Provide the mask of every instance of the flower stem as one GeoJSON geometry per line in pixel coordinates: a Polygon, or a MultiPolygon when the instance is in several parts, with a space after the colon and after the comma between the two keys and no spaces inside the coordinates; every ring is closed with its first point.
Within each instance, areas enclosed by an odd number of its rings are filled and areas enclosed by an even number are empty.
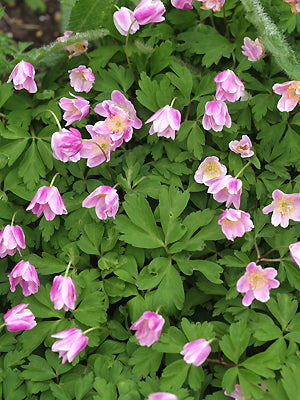
{"type": "Polygon", "coordinates": [[[107,329],[103,327],[93,327],[91,328],[90,328],[83,332],[83,334],[85,334],[98,329],[107,331],[110,335],[110,331],[107,329]]]}
{"type": "Polygon", "coordinates": [[[0,324],[0,329],[2,329],[5,325],[6,327],[6,323],[5,323],[1,325],[0,324]]]}
{"type": "Polygon", "coordinates": [[[52,187],[57,176],[61,174],[59,173],[60,172],[56,173],[52,179],[51,184],[50,182],[50,187],[52,187]]]}
{"type": "Polygon", "coordinates": [[[175,101],[177,98],[178,97],[174,97],[170,105],[170,107],[173,107],[173,105],[175,101]]]}
{"type": "Polygon", "coordinates": [[[290,247],[286,245],[284,246],[279,246],[272,249],[268,251],[259,258],[259,260],[260,260],[274,251],[278,250],[279,249],[287,248],[290,247]]]}
{"type": "Polygon", "coordinates": [[[65,272],[65,275],[63,276],[67,277],[68,273],[72,263],[74,260],[74,258],[77,256],[73,257],[72,257],[69,262],[67,266],[67,268],[65,272]]]}
{"type": "Polygon", "coordinates": [[[128,65],[132,75],[135,82],[137,82],[136,78],[133,71],[131,63],[129,59],[128,52],[128,42],[130,31],[133,25],[136,21],[136,19],[135,18],[129,27],[126,37],[125,46],[125,52],[128,65]]]}
{"type": "Polygon", "coordinates": [[[214,363],[226,366],[232,367],[236,367],[238,366],[237,364],[233,364],[225,362],[221,360],[215,359],[211,359],[207,358],[206,361],[213,363],[214,363]]]}
{"type": "Polygon", "coordinates": [[[99,143],[96,142],[88,139],[82,139],[82,141],[86,141],[94,144],[98,147],[99,147],[99,148],[103,154],[105,158],[108,168],[113,184],[115,185],[116,183],[114,179],[110,165],[105,152],[99,143]]]}
{"type": "Polygon", "coordinates": [[[13,225],[15,217],[15,215],[21,210],[16,210],[18,211],[15,211],[12,217],[11,224],[12,225],[13,225]]]}
{"type": "Polygon", "coordinates": [[[235,178],[239,178],[237,177],[240,176],[241,173],[252,163],[251,160],[249,161],[248,162],[238,173],[235,177],[235,178]]]}
{"type": "Polygon", "coordinates": [[[41,114],[45,112],[50,112],[53,116],[55,120],[58,127],[60,133],[62,130],[62,126],[61,128],[60,122],[59,122],[57,117],[53,111],[49,109],[45,109],[47,110],[44,110],[38,113],[34,118],[35,118],[41,114]]]}

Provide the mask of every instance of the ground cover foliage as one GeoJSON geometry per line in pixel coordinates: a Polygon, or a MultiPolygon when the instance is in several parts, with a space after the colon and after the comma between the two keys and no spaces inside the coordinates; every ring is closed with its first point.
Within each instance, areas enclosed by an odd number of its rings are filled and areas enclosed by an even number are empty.
{"type": "MultiPolygon", "coordinates": [[[[300,236],[300,222],[290,221],[288,228],[272,226],[270,215],[264,215],[261,209],[272,202],[272,191],[279,189],[286,193],[299,193],[300,165],[299,107],[290,113],[277,110],[278,96],[271,90],[274,84],[300,78],[300,68],[297,63],[299,48],[296,38],[300,33],[300,14],[292,14],[290,6],[280,0],[269,2],[227,0],[220,13],[200,9],[201,3],[195,1],[193,10],[178,10],[165,0],[165,22],[143,26],[129,38],[128,53],[137,82],[133,78],[127,63],[124,49],[125,37],[120,35],[113,23],[114,4],[134,8],[139,1],[76,0],[62,3],[62,31],[68,29],[80,34],[64,43],[58,42],[44,48],[27,51],[28,43],[11,44],[9,38],[0,34],[1,109],[0,176],[1,185],[0,216],[1,227],[8,225],[17,210],[14,223],[22,226],[26,239],[26,249],[22,250],[22,258],[36,267],[41,284],[37,293],[24,298],[20,286],[12,294],[7,276],[21,258],[19,254],[1,259],[0,286],[2,315],[17,304],[26,303],[36,318],[37,326],[31,330],[13,333],[2,327],[0,347],[0,372],[2,396],[7,400],[36,399],[134,400],[145,399],[152,393],[163,391],[173,393],[181,400],[205,399],[222,400],[240,383],[245,397],[255,399],[293,400],[299,397],[299,361],[300,323],[298,308],[300,272],[285,246],[267,256],[280,261],[261,261],[262,268],[271,267],[278,269],[279,288],[271,290],[271,299],[265,303],[255,300],[249,308],[242,305],[242,294],[237,292],[236,285],[248,264],[273,249],[296,242],[300,236]],[[70,85],[68,71],[80,65],[91,67],[96,79],[91,91],[80,95],[95,105],[110,98],[113,90],[120,90],[134,105],[143,125],[128,143],[124,143],[111,154],[110,165],[114,181],[105,162],[93,168],[86,167],[86,160],[64,163],[53,158],[50,140],[57,127],[50,110],[63,122],[59,99],[74,92],[70,85]],[[194,175],[201,161],[207,156],[216,156],[234,177],[248,161],[228,149],[229,141],[240,140],[243,134],[250,136],[255,154],[250,165],[239,176],[243,183],[240,209],[249,212],[255,227],[241,238],[227,240],[217,221],[225,206],[215,201],[204,185],[195,182],[194,175]],[[207,101],[213,101],[216,87],[213,77],[229,68],[244,82],[249,99],[227,104],[233,125],[218,132],[204,130],[201,122],[207,101]],[[58,171],[55,183],[62,196],[69,214],[57,216],[50,222],[25,210],[40,186],[48,186],[58,171]],[[74,327],[84,330],[99,326],[104,328],[88,332],[89,342],[72,363],[63,364],[51,347],[54,342],[50,335],[74,327]],[[115,219],[99,220],[94,209],[82,208],[82,202],[97,186],[116,184],[121,205],[115,219]],[[174,140],[149,135],[150,124],[143,124],[154,112],[170,103],[175,96],[174,106],[182,115],[181,127],[174,140]],[[69,275],[74,281],[77,291],[76,309],[72,311],[55,310],[49,296],[54,276],[64,273],[71,259],[72,263],[69,275]],[[160,339],[150,347],[140,346],[129,327],[146,311],[157,311],[166,319],[160,339]],[[17,91],[6,81],[14,66],[23,59],[33,64],[36,70],[37,92],[17,91]],[[197,367],[186,363],[180,354],[185,344],[200,338],[213,339],[210,360],[197,367]],[[266,56],[258,62],[248,62],[241,49],[245,35],[253,39],[261,37],[266,47],[266,56]],[[79,40],[89,39],[89,51],[69,60],[63,47],[79,40]],[[285,57],[283,50],[295,58],[285,57]],[[264,381],[267,391],[260,387],[264,381]]],[[[84,126],[102,119],[91,111],[86,118],[73,124],[85,138],[90,138],[84,126]]]]}

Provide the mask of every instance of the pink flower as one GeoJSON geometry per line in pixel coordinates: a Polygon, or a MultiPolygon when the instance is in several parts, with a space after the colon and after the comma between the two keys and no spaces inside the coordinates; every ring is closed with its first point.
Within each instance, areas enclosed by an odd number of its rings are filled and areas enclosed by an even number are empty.
{"type": "Polygon", "coordinates": [[[189,364],[193,364],[195,366],[200,366],[206,359],[210,353],[211,352],[211,348],[209,342],[204,339],[200,339],[193,341],[186,344],[180,354],[184,355],[184,361],[189,364]]]}
{"type": "Polygon", "coordinates": [[[242,82],[235,74],[232,70],[227,69],[227,70],[222,72],[217,75],[214,79],[216,83],[216,99],[223,101],[227,100],[230,102],[234,102],[240,99],[241,95],[244,93],[245,89],[244,85],[242,82]]]}
{"type": "Polygon", "coordinates": [[[55,334],[51,335],[51,337],[58,338],[60,339],[52,345],[51,350],[54,352],[59,352],[59,357],[62,357],[62,364],[65,364],[67,361],[71,363],[80,351],[84,349],[87,344],[89,339],[81,330],[76,328],[71,328],[73,329],[68,329],[55,334]]]}
{"type": "Polygon", "coordinates": [[[8,276],[11,287],[10,288],[11,292],[15,292],[15,288],[18,283],[22,287],[24,296],[28,296],[38,292],[38,287],[40,284],[36,270],[34,266],[27,261],[21,261],[17,263],[11,272],[8,276]]]}
{"type": "Polygon", "coordinates": [[[125,7],[121,7],[119,10],[114,13],[113,17],[114,25],[121,35],[126,36],[127,36],[128,30],[131,25],[130,34],[134,34],[139,28],[139,24],[135,21],[134,24],[133,22],[135,18],[132,11],[129,9],[125,7]],[[132,22],[133,24],[131,27],[132,22]]]}
{"type": "Polygon", "coordinates": [[[171,3],[175,8],[183,10],[193,9],[192,3],[193,5],[194,1],[195,0],[171,0],[171,3]]]}
{"type": "Polygon", "coordinates": [[[300,11],[300,0],[282,0],[287,3],[291,6],[291,9],[292,13],[299,13],[300,11]]]}
{"type": "Polygon", "coordinates": [[[218,220],[218,224],[221,225],[223,232],[228,240],[233,240],[237,237],[242,237],[245,232],[251,231],[254,227],[253,223],[250,218],[250,214],[240,210],[226,209],[220,216],[218,220]]]}
{"type": "Polygon", "coordinates": [[[88,158],[87,165],[89,167],[94,167],[101,164],[102,162],[110,160],[110,153],[122,144],[123,140],[122,138],[117,141],[113,141],[110,134],[103,134],[101,129],[102,125],[101,120],[94,125],[87,125],[86,128],[91,135],[92,139],[91,140],[87,140],[82,143],[82,148],[80,154],[82,158],[88,158]]]}
{"type": "Polygon", "coordinates": [[[36,194],[26,209],[26,210],[30,210],[39,217],[43,211],[46,220],[53,220],[56,215],[68,214],[66,208],[62,198],[58,190],[55,186],[43,186],[38,189],[36,194]]]}
{"type": "Polygon", "coordinates": [[[160,315],[154,312],[146,311],[129,329],[138,331],[134,334],[138,340],[140,345],[150,347],[154,342],[158,341],[161,334],[162,329],[165,322],[164,318],[160,315]]]}
{"type": "Polygon", "coordinates": [[[163,136],[167,138],[175,139],[175,131],[178,131],[180,129],[181,115],[179,111],[167,105],[160,109],[148,119],[145,123],[153,122],[149,132],[150,136],[151,135],[156,132],[158,137],[163,136]]]}
{"type": "Polygon", "coordinates": [[[262,267],[254,262],[252,262],[246,266],[246,273],[238,280],[237,285],[237,291],[241,293],[246,293],[243,299],[242,303],[245,307],[251,305],[252,301],[256,299],[262,302],[267,302],[270,297],[269,293],[270,289],[279,287],[280,283],[275,279],[274,279],[277,275],[277,270],[273,268],[262,269],[262,267]]]}
{"type": "MultiPolygon", "coordinates": [[[[227,394],[225,390],[224,394],[227,396],[231,397],[236,400],[251,400],[250,398],[246,398],[243,393],[239,384],[236,384],[235,386],[235,390],[231,394],[227,394]]],[[[264,390],[266,390],[266,386],[264,382],[262,382],[261,387],[264,390]]]]}
{"type": "Polygon", "coordinates": [[[65,311],[68,311],[69,309],[74,310],[75,308],[75,301],[77,300],[77,296],[75,284],[71,278],[67,276],[63,276],[59,275],[60,276],[55,276],[53,281],[53,285],[50,291],[50,298],[53,303],[54,301],[54,308],[57,310],[64,308],[65,311]]]}
{"type": "Polygon", "coordinates": [[[211,9],[216,12],[220,11],[223,6],[225,2],[225,0],[199,0],[197,1],[202,1],[203,3],[202,7],[199,8],[206,10],[207,10],[211,9]]]}
{"type": "Polygon", "coordinates": [[[224,124],[227,128],[231,128],[231,118],[228,112],[227,105],[222,101],[214,100],[206,103],[205,108],[205,113],[203,117],[202,122],[204,129],[207,130],[212,129],[217,132],[223,130],[224,124]]]}
{"type": "Polygon", "coordinates": [[[278,109],[283,112],[284,111],[289,112],[293,110],[300,101],[300,81],[289,81],[282,84],[277,84],[273,85],[273,91],[277,94],[283,95],[282,96],[277,105],[278,109]]]}
{"type": "Polygon", "coordinates": [[[222,202],[226,201],[226,207],[229,207],[233,203],[235,208],[239,209],[242,189],[242,181],[229,175],[225,175],[227,176],[222,176],[215,178],[211,180],[210,185],[207,192],[213,194],[213,198],[218,202],[222,202]]]}
{"type": "Polygon", "coordinates": [[[7,225],[0,231],[0,258],[4,258],[7,254],[11,256],[15,254],[16,250],[21,254],[20,248],[25,249],[26,245],[25,244],[25,238],[24,233],[21,227],[17,225],[7,225]]]}
{"type": "Polygon", "coordinates": [[[25,308],[29,305],[27,304],[19,304],[7,312],[3,317],[7,328],[9,332],[13,332],[21,330],[30,330],[37,325],[35,318],[33,314],[30,310],[25,308]]]}
{"type": "Polygon", "coordinates": [[[235,140],[230,142],[229,145],[230,150],[231,150],[236,153],[241,155],[242,159],[243,158],[251,157],[255,153],[251,150],[252,144],[249,137],[246,135],[242,135],[242,139],[239,141],[235,140]]]}
{"type": "Polygon", "coordinates": [[[89,101],[88,101],[83,98],[82,97],[73,95],[71,93],[69,94],[75,98],[76,99],[69,99],[64,97],[60,99],[59,104],[59,105],[62,109],[66,111],[63,115],[63,119],[67,122],[66,126],[70,125],[76,121],[81,120],[88,114],[89,110],[89,101]]]}
{"type": "MultiPolygon", "coordinates": [[[[74,56],[78,56],[82,54],[83,52],[87,51],[88,45],[88,41],[86,40],[84,40],[77,43],[70,45],[67,46],[63,49],[70,53],[69,58],[70,59],[74,56]]],[[[58,38],[56,39],[61,42],[65,42],[69,39],[70,35],[74,32],[70,31],[64,31],[64,36],[58,38]]],[[[75,37],[79,35],[79,33],[76,33],[75,37]]]]}
{"type": "Polygon", "coordinates": [[[207,157],[199,166],[194,176],[195,181],[198,183],[203,183],[208,186],[210,185],[210,181],[214,178],[222,176],[225,176],[227,172],[227,168],[219,162],[219,158],[214,156],[210,157],[207,157]]]}
{"type": "Polygon", "coordinates": [[[37,88],[36,84],[34,80],[35,72],[34,67],[29,63],[22,60],[22,61],[17,64],[10,75],[8,80],[7,83],[8,83],[12,80],[13,80],[14,88],[17,90],[26,89],[29,93],[33,93],[37,92],[37,88]]]}
{"type": "Polygon", "coordinates": [[[99,132],[105,135],[109,135],[113,141],[125,140],[127,143],[131,139],[133,131],[133,121],[129,118],[128,113],[121,109],[123,108],[110,106],[110,111],[112,111],[108,118],[105,119],[105,121],[98,121],[96,125],[99,132]]]}
{"type": "Polygon", "coordinates": [[[158,393],[154,393],[150,395],[149,394],[148,400],[178,400],[177,396],[174,395],[170,393],[166,392],[156,392],[158,393]]]}
{"type": "Polygon", "coordinates": [[[114,90],[111,94],[111,100],[106,100],[101,103],[97,104],[94,109],[95,112],[104,117],[110,117],[114,115],[118,114],[118,108],[121,108],[127,115],[128,119],[132,121],[132,127],[136,129],[140,129],[142,125],[141,121],[136,115],[136,111],[132,103],[128,100],[126,98],[120,91],[114,90]]]}
{"type": "Polygon", "coordinates": [[[262,42],[259,38],[256,38],[253,42],[249,37],[245,37],[244,40],[244,44],[242,47],[243,51],[242,52],[243,55],[247,56],[249,61],[256,61],[260,59],[264,56],[265,52],[265,49],[262,42]]]}
{"type": "Polygon", "coordinates": [[[271,204],[263,208],[262,213],[267,214],[273,212],[271,220],[271,223],[275,226],[281,225],[281,227],[286,228],[289,223],[289,219],[296,221],[300,221],[300,194],[296,193],[297,194],[286,194],[281,191],[277,189],[272,194],[273,200],[271,204]]]}
{"type": "Polygon", "coordinates": [[[63,162],[71,161],[76,163],[80,158],[80,152],[82,148],[82,140],[80,132],[74,128],[70,128],[69,131],[63,128],[61,132],[55,132],[52,136],[51,141],[51,145],[53,152],[53,157],[63,162]]]}
{"type": "Polygon", "coordinates": [[[119,198],[117,192],[117,190],[111,187],[107,186],[100,186],[93,191],[88,197],[84,199],[82,203],[82,207],[89,208],[95,207],[96,214],[99,219],[104,220],[108,217],[113,217],[114,220],[119,207],[119,198]]]}
{"type": "Polygon", "coordinates": [[[289,248],[290,252],[290,255],[294,262],[300,267],[300,241],[290,244],[289,248]]]}
{"type": "Polygon", "coordinates": [[[87,68],[86,66],[82,65],[78,67],[68,71],[70,73],[69,78],[70,76],[70,84],[74,89],[77,92],[89,92],[91,89],[95,81],[95,77],[93,73],[91,68],[87,68]]]}
{"type": "Polygon", "coordinates": [[[142,0],[133,11],[134,15],[134,17],[137,21],[139,25],[145,25],[149,23],[160,22],[164,21],[166,19],[165,18],[161,16],[165,13],[165,8],[163,4],[160,0],[142,0]]]}

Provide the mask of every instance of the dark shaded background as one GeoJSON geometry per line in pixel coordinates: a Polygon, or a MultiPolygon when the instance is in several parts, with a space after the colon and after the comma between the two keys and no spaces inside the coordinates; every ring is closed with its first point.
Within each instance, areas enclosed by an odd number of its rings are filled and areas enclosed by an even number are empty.
{"type": "Polygon", "coordinates": [[[0,22],[0,32],[8,34],[14,41],[33,42],[32,47],[39,47],[44,44],[48,44],[56,39],[61,34],[60,29],[60,4],[58,0],[44,0],[46,7],[46,12],[35,11],[29,8],[25,1],[20,0],[18,1],[13,1],[7,4],[6,2],[0,1],[0,8],[5,7],[5,12],[0,22]]]}

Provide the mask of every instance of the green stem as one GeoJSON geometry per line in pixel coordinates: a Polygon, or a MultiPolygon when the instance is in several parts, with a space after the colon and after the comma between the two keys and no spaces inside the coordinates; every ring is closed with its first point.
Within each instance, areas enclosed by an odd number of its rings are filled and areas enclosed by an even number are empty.
{"type": "Polygon", "coordinates": [[[178,97],[174,97],[170,105],[170,107],[173,107],[173,105],[175,101],[177,98],[178,97]]]}
{"type": "Polygon", "coordinates": [[[239,178],[237,177],[240,176],[241,173],[252,163],[251,160],[249,161],[248,162],[238,173],[235,177],[235,178],[239,178]]]}
{"type": "Polygon", "coordinates": [[[13,225],[15,217],[15,215],[21,210],[17,210],[19,211],[14,212],[13,217],[12,215],[11,225],[13,225]]]}
{"type": "Polygon", "coordinates": [[[247,13],[246,17],[257,29],[265,47],[268,51],[272,53],[277,63],[286,73],[291,79],[300,80],[300,67],[295,54],[286,41],[282,33],[268,15],[259,0],[241,0],[247,13]]]}
{"type": "Polygon", "coordinates": [[[211,363],[214,363],[226,366],[232,367],[236,367],[239,365],[235,364],[227,363],[223,361],[216,359],[210,359],[208,358],[205,360],[211,363]]]}
{"type": "Polygon", "coordinates": [[[49,109],[45,109],[47,110],[44,110],[40,112],[36,115],[33,117],[35,118],[45,112],[50,112],[53,116],[55,120],[58,127],[60,133],[62,130],[62,126],[61,128],[60,122],[59,122],[57,117],[53,111],[49,109]]]}
{"type": "Polygon", "coordinates": [[[105,152],[102,148],[100,144],[96,142],[88,139],[82,139],[82,141],[84,141],[92,143],[99,147],[99,148],[103,154],[105,158],[108,168],[112,181],[114,185],[116,184],[114,179],[110,165],[105,152]]]}
{"type": "Polygon", "coordinates": [[[285,248],[286,248],[290,247],[286,245],[284,246],[279,246],[272,249],[268,251],[260,257],[260,261],[262,257],[265,257],[274,251],[285,248]]]}
{"type": "Polygon", "coordinates": [[[67,268],[65,272],[65,275],[63,276],[67,277],[69,270],[74,259],[74,257],[72,257],[69,262],[67,266],[67,268]]]}
{"type": "Polygon", "coordinates": [[[259,262],[263,261],[268,262],[281,262],[282,260],[281,258],[275,259],[260,258],[259,261],[259,262]]]}
{"type": "Polygon", "coordinates": [[[128,42],[130,31],[133,25],[136,21],[136,19],[134,19],[129,28],[126,37],[125,48],[125,52],[128,65],[132,75],[135,82],[137,82],[136,78],[133,71],[131,63],[129,59],[128,52],[128,42]]]}
{"type": "Polygon", "coordinates": [[[0,329],[1,329],[6,326],[5,322],[4,324],[0,325],[0,329]]]}
{"type": "Polygon", "coordinates": [[[52,179],[51,184],[50,182],[50,187],[52,187],[57,176],[61,174],[59,173],[60,172],[56,173],[52,179]]]}
{"type": "Polygon", "coordinates": [[[91,328],[90,328],[83,332],[83,334],[86,334],[90,332],[98,329],[107,331],[110,335],[110,331],[107,329],[103,327],[93,327],[91,328]]]}
{"type": "Polygon", "coordinates": [[[223,17],[225,22],[226,32],[225,36],[228,40],[230,36],[230,34],[228,24],[226,16],[226,11],[225,4],[224,2],[223,9],[223,17]]]}

